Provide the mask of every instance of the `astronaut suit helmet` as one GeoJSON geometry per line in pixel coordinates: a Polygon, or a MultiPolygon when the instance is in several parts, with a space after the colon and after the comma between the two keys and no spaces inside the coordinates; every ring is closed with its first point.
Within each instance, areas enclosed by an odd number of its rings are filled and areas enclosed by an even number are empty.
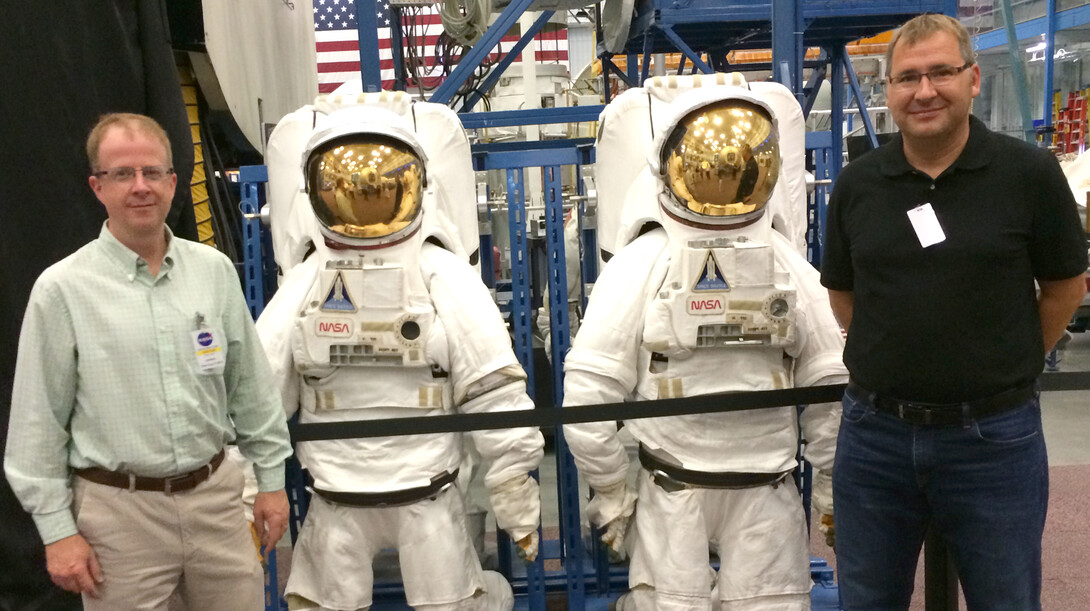
{"type": "MultiPolygon", "coordinates": [[[[658,142],[651,166],[662,181],[664,188],[659,200],[666,224],[715,231],[742,229],[762,219],[778,179],[781,162],[776,124],[772,113],[763,103],[748,95],[734,95],[730,97],[708,100],[705,92],[695,91],[674,102],[682,107],[658,142]]],[[[740,94],[749,94],[745,89],[730,88],[740,94]]]]}
{"type": "Polygon", "coordinates": [[[367,250],[392,247],[419,235],[422,222],[422,202],[427,184],[425,153],[412,132],[401,125],[403,118],[391,112],[369,108],[365,114],[353,108],[329,115],[329,127],[317,130],[311,138],[304,153],[303,170],[306,192],[323,236],[330,248],[367,250]]]}

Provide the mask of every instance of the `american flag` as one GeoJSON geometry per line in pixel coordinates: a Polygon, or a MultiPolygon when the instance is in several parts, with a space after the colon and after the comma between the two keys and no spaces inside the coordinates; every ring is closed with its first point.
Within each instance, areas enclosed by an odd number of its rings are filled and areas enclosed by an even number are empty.
{"type": "MultiPolygon", "coordinates": [[[[380,69],[383,89],[393,89],[394,79],[391,39],[392,20],[389,0],[313,0],[319,93],[330,93],[347,80],[359,78],[359,50],[356,14],[356,2],[362,2],[364,6],[373,2],[377,13],[380,69]]],[[[418,71],[425,86],[429,88],[436,86],[442,73],[442,66],[436,64],[435,45],[443,29],[438,12],[432,4],[422,7],[406,7],[403,11],[404,44],[415,43],[416,55],[424,64],[418,71]]],[[[568,63],[567,33],[565,28],[550,32],[540,32],[535,38],[536,61],[543,63],[568,63]]],[[[507,35],[489,56],[494,60],[500,57],[497,51],[508,51],[518,40],[518,35],[507,35]]]]}

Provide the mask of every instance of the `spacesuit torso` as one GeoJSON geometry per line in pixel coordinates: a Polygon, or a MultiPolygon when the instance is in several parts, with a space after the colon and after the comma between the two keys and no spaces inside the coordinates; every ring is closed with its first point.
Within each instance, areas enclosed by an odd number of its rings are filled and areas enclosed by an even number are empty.
{"type": "MultiPolygon", "coordinates": [[[[442,321],[438,318],[420,270],[420,242],[414,239],[377,251],[337,251],[338,258],[324,261],[291,331],[291,346],[300,387],[300,422],[329,422],[427,416],[450,412],[454,408],[450,376],[447,337],[442,321]]],[[[462,456],[460,435],[448,433],[386,438],[369,438],[301,443],[299,449],[300,460],[314,478],[317,489],[356,492],[379,492],[426,485],[437,475],[457,468],[462,456]]]]}
{"type": "MultiPolygon", "coordinates": [[[[646,168],[629,192],[629,200],[647,201],[647,186],[657,188],[655,220],[659,227],[634,238],[610,260],[596,283],[583,327],[568,357],[566,369],[575,374],[565,391],[566,404],[576,405],[623,398],[588,390],[579,371],[606,376],[639,399],[647,400],[776,389],[818,383],[824,376],[841,375],[839,329],[819,301],[823,293],[812,268],[772,226],[772,218],[760,208],[771,197],[780,157],[762,134],[722,146],[719,133],[730,134],[730,121],[757,106],[743,95],[738,106],[706,114],[707,100],[693,106],[684,140],[659,133],[657,167],[646,168]],[[633,334],[621,329],[625,324],[637,327],[633,334]]],[[[625,421],[626,428],[657,460],[692,471],[713,472],[781,473],[795,467],[800,420],[794,406],[750,411],[697,414],[625,421]]],[[[747,114],[743,127],[732,133],[745,133],[759,122],[747,114]]],[[[582,461],[585,472],[593,473],[599,468],[582,461]]]]}
{"type": "MultiPolygon", "coordinates": [[[[720,233],[687,228],[667,232],[669,241],[664,253],[668,261],[663,283],[646,307],[635,391],[641,399],[659,399],[743,391],[767,390],[791,387],[797,336],[795,290],[788,275],[777,266],[773,243],[753,237],[758,231],[727,237],[720,233]]],[[[659,458],[696,471],[780,472],[794,466],[794,442],[798,435],[794,408],[775,408],[753,413],[708,413],[625,422],[634,436],[659,458]]]]}

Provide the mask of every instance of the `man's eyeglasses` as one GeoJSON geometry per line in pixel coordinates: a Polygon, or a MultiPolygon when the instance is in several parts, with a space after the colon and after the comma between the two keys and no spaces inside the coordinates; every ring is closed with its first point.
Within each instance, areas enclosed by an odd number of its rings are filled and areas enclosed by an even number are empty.
{"type": "Polygon", "coordinates": [[[174,173],[173,168],[162,166],[145,166],[140,168],[126,167],[118,167],[94,172],[93,176],[100,178],[105,177],[114,182],[121,183],[128,183],[135,179],[136,173],[140,172],[146,182],[158,182],[166,180],[174,173]]]}
{"type": "Polygon", "coordinates": [[[953,81],[955,77],[974,64],[971,61],[959,66],[942,66],[923,73],[911,71],[887,78],[892,87],[905,91],[915,90],[920,84],[925,75],[933,86],[942,86],[953,81]]]}

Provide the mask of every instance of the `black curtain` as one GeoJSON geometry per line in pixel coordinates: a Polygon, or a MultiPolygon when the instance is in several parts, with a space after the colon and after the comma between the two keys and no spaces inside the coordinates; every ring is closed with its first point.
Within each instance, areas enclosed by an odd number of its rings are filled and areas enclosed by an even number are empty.
{"type": "MultiPolygon", "coordinates": [[[[175,68],[164,0],[76,0],[41,2],[0,1],[5,10],[0,21],[0,119],[4,138],[0,150],[0,329],[0,451],[6,442],[19,329],[31,286],[41,271],[96,237],[106,216],[87,184],[88,164],[84,148],[86,137],[99,116],[109,112],[145,113],[160,122],[170,136],[179,185],[167,223],[178,237],[196,240],[196,229],[189,186],[193,167],[193,143],[175,68]]],[[[0,609],[79,609],[79,599],[54,589],[44,569],[44,549],[32,521],[16,501],[4,477],[0,480],[0,609]]]]}

